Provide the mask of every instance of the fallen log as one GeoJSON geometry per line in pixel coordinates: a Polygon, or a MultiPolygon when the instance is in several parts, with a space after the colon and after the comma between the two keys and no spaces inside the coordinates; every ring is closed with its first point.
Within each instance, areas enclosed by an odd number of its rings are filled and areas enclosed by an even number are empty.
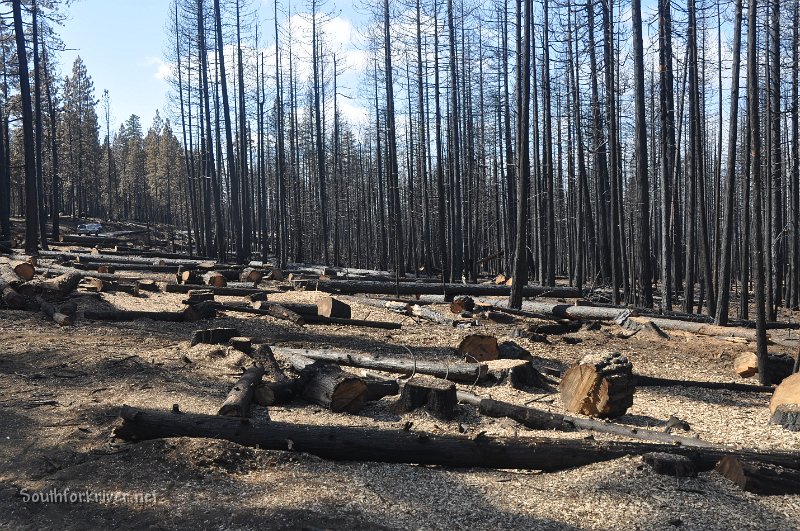
{"type": "Polygon", "coordinates": [[[377,321],[354,319],[350,319],[309,315],[304,317],[306,324],[339,325],[353,326],[393,330],[402,329],[401,323],[377,321]]]}
{"type": "Polygon", "coordinates": [[[141,319],[150,319],[155,321],[178,322],[194,322],[199,320],[212,318],[216,316],[215,308],[205,303],[189,306],[182,311],[141,311],[119,310],[106,310],[94,311],[88,310],[84,313],[84,317],[90,320],[129,321],[141,319]]]}
{"type": "MultiPolygon", "coordinates": [[[[416,295],[443,295],[447,297],[453,297],[461,295],[480,296],[508,296],[510,292],[510,286],[497,286],[489,284],[450,284],[415,282],[403,282],[399,283],[355,280],[328,280],[315,283],[319,290],[331,293],[350,294],[416,295]]],[[[573,298],[582,297],[581,292],[575,288],[563,287],[553,287],[525,286],[523,290],[523,297],[542,297],[573,298]]]]}
{"type": "Polygon", "coordinates": [[[401,359],[394,357],[382,357],[351,353],[326,349],[299,349],[273,346],[272,351],[280,356],[300,355],[315,360],[329,361],[340,364],[367,369],[411,375],[416,373],[429,375],[457,382],[472,383],[484,380],[487,375],[487,365],[478,363],[450,362],[436,362],[419,360],[401,359]]]}
{"type": "Polygon", "coordinates": [[[317,315],[330,318],[350,319],[352,316],[351,306],[339,300],[329,296],[323,296],[318,298],[316,303],[317,309],[317,315]]]}
{"type": "Polygon", "coordinates": [[[796,373],[783,380],[775,389],[769,405],[770,409],[770,414],[774,415],[778,406],[794,404],[800,404],[800,373],[796,373]]]}
{"type": "Polygon", "coordinates": [[[138,284],[129,284],[106,280],[95,277],[84,277],[84,284],[89,288],[98,293],[105,292],[122,292],[137,296],[139,295],[139,288],[138,284]]]}
{"type": "Polygon", "coordinates": [[[776,389],[771,386],[765,386],[748,384],[721,382],[712,382],[670,379],[637,374],[635,374],[637,387],[695,387],[709,389],[720,389],[738,392],[772,392],[776,389]]]}
{"type": "Polygon", "coordinates": [[[242,270],[239,276],[239,280],[243,282],[248,282],[256,285],[261,282],[264,275],[263,271],[249,267],[242,270]]]}
{"type": "Polygon", "coordinates": [[[656,474],[667,475],[675,477],[697,477],[697,472],[696,468],[691,460],[685,456],[677,455],[672,453],[656,452],[643,454],[643,460],[656,474]]]}
{"type": "Polygon", "coordinates": [[[25,261],[14,260],[10,262],[10,266],[19,278],[20,278],[24,281],[29,281],[33,279],[35,274],[35,269],[33,264],[25,261]]]}
{"type": "Polygon", "coordinates": [[[782,404],[777,406],[771,415],[770,419],[770,423],[780,425],[790,431],[800,431],[800,404],[782,404]]]}
{"type": "Polygon", "coordinates": [[[252,314],[269,316],[274,318],[288,321],[299,326],[305,325],[305,318],[302,316],[276,303],[264,301],[259,301],[252,303],[253,307],[244,305],[225,303],[215,303],[218,309],[226,311],[233,311],[252,314]]]}
{"type": "Polygon", "coordinates": [[[298,354],[284,354],[295,370],[299,371],[298,385],[301,397],[308,401],[322,406],[334,412],[341,412],[356,413],[362,409],[366,401],[368,393],[368,387],[362,378],[343,370],[337,364],[324,361],[313,360],[298,354]]]}
{"type": "Polygon", "coordinates": [[[556,471],[648,452],[672,452],[691,457],[700,472],[710,470],[725,455],[734,455],[761,463],[772,463],[795,469],[800,468],[800,455],[796,452],[776,452],[765,453],[748,450],[678,447],[668,444],[587,440],[564,440],[539,437],[525,438],[449,436],[402,430],[384,430],[345,426],[306,425],[271,421],[259,426],[248,420],[221,416],[146,410],[123,405],[120,412],[121,423],[112,432],[113,437],[127,441],[141,441],[161,438],[184,437],[224,439],[243,445],[270,450],[290,450],[307,453],[331,460],[412,463],[423,465],[556,471]]]}
{"type": "Polygon", "coordinates": [[[467,296],[460,296],[455,298],[450,304],[450,309],[451,313],[458,314],[465,312],[472,312],[475,307],[475,301],[471,297],[467,296]]]}
{"type": "Polygon", "coordinates": [[[18,293],[13,287],[22,284],[22,279],[19,278],[10,265],[4,264],[0,264],[0,294],[4,303],[9,309],[20,310],[30,310],[35,309],[35,305],[32,300],[18,293]]]}
{"type": "Polygon", "coordinates": [[[800,472],[779,467],[769,466],[760,463],[750,462],[732,455],[727,455],[720,460],[715,469],[719,474],[735,483],[742,490],[762,495],[777,495],[796,494],[800,493],[800,472]]]}
{"type": "Polygon", "coordinates": [[[264,375],[264,368],[255,364],[247,369],[231,390],[223,404],[219,410],[218,415],[241,417],[247,417],[249,413],[250,405],[255,390],[264,375]]]}
{"type": "Polygon", "coordinates": [[[59,242],[85,245],[90,244],[92,245],[97,244],[114,244],[122,242],[119,238],[102,236],[79,235],[75,234],[64,234],[59,236],[59,242]]]}
{"type": "Polygon", "coordinates": [[[565,409],[570,412],[603,418],[613,418],[623,415],[633,403],[633,395],[635,391],[636,380],[632,373],[632,365],[626,357],[615,352],[609,354],[601,353],[588,355],[568,368],[565,372],[559,385],[559,390],[565,409]]]}
{"type": "Polygon", "coordinates": [[[248,354],[252,352],[252,339],[249,337],[240,336],[236,336],[229,339],[229,345],[234,349],[244,353],[248,354]]]}
{"type": "Polygon", "coordinates": [[[6,254],[10,255],[14,253],[14,251],[11,245],[7,244],[11,242],[4,242],[0,243],[0,254],[6,254]]]}
{"type": "MultiPolygon", "coordinates": [[[[224,287],[215,287],[209,286],[202,289],[211,291],[214,294],[220,296],[237,296],[244,297],[251,296],[255,294],[267,294],[274,293],[274,291],[267,291],[255,288],[234,287],[230,286],[224,287]]],[[[199,289],[197,286],[166,283],[161,283],[160,286],[163,292],[168,293],[187,293],[191,290],[199,289]]]]}
{"type": "Polygon", "coordinates": [[[77,288],[82,278],[82,274],[76,271],[67,272],[48,280],[40,279],[35,279],[21,284],[17,289],[21,294],[33,297],[33,296],[40,295],[46,298],[64,298],[77,288]]]}
{"type": "Polygon", "coordinates": [[[488,377],[497,384],[506,383],[516,389],[523,389],[529,387],[535,387],[544,389],[548,389],[550,386],[541,374],[537,371],[529,360],[523,359],[499,359],[486,362],[488,370],[488,377]]]}
{"type": "Polygon", "coordinates": [[[217,271],[209,271],[202,276],[203,283],[206,285],[219,288],[227,286],[227,280],[223,274],[217,271]]]}
{"type": "Polygon", "coordinates": [[[53,321],[60,326],[72,326],[74,323],[74,311],[72,314],[68,313],[62,313],[62,311],[49,302],[45,301],[42,297],[37,297],[36,299],[42,311],[53,321]]]}
{"type": "Polygon", "coordinates": [[[531,429],[542,430],[572,431],[579,430],[592,431],[652,442],[696,448],[722,448],[697,438],[677,436],[668,433],[640,428],[602,420],[575,417],[481,397],[470,393],[458,391],[457,395],[460,402],[476,406],[481,414],[495,418],[510,418],[531,429]]]}
{"type": "Polygon", "coordinates": [[[10,264],[0,264],[0,284],[13,288],[17,287],[25,282],[25,280],[21,278],[10,264]]]}

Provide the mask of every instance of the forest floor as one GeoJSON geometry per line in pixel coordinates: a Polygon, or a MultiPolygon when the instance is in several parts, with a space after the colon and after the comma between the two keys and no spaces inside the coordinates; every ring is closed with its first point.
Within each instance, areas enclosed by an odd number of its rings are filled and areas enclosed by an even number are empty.
{"type": "MultiPolygon", "coordinates": [[[[225,347],[188,344],[196,323],[168,323],[140,320],[129,323],[91,322],[78,318],[74,327],[59,327],[39,313],[0,310],[0,528],[16,529],[696,529],[797,529],[800,525],[800,496],[757,496],[743,491],[714,472],[703,472],[693,479],[657,475],[637,457],[628,457],[554,473],[514,470],[464,469],[366,462],[332,462],[302,453],[255,449],[220,440],[178,438],[123,445],[109,439],[122,404],[165,410],[178,403],[182,412],[214,414],[249,358],[225,347]],[[32,495],[65,490],[73,492],[115,493],[114,499],[89,503],[34,503],[32,495]]],[[[269,344],[391,353],[396,356],[456,360],[453,349],[467,333],[488,333],[530,349],[540,367],[562,368],[595,351],[618,351],[629,357],[637,373],[670,378],[712,381],[744,381],[731,371],[733,357],[755,346],[673,331],[668,339],[640,334],[624,340],[621,328],[611,324],[570,334],[575,346],[554,335],[549,345],[511,337],[513,326],[486,322],[470,329],[456,329],[412,319],[359,303],[352,297],[353,317],[402,322],[402,330],[388,331],[340,326],[296,325],[266,317],[229,312],[217,318],[213,326],[236,326],[241,334],[269,344]]],[[[800,450],[800,435],[768,423],[770,394],[674,387],[644,387],[637,390],[633,405],[619,423],[662,430],[671,414],[688,422],[692,430],[678,433],[722,444],[760,449],[800,450]]],[[[439,434],[473,434],[609,439],[611,435],[532,431],[510,420],[479,416],[473,406],[461,405],[453,421],[437,420],[422,411],[399,415],[391,409],[393,397],[385,397],[355,415],[334,413],[298,400],[286,406],[269,408],[270,419],[301,423],[397,429],[412,420],[414,429],[439,434]]],[[[121,293],[78,297],[79,312],[104,307],[150,310],[182,309],[183,294],[143,293],[137,297],[121,293]]],[[[458,386],[484,396],[564,413],[558,392],[458,386]]],[[[270,295],[274,301],[313,302],[317,294],[311,290],[270,295]]],[[[253,422],[267,422],[265,408],[253,407],[253,422]]]]}

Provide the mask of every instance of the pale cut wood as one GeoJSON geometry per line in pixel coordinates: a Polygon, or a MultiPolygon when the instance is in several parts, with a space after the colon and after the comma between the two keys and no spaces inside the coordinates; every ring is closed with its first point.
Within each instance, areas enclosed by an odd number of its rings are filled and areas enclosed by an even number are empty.
{"type": "Polygon", "coordinates": [[[635,389],[635,377],[632,373],[632,366],[627,358],[616,352],[609,354],[594,354],[586,356],[579,362],[573,365],[566,370],[559,385],[560,394],[566,410],[572,412],[600,418],[613,418],[623,415],[633,403],[633,396],[635,389]]]}
{"type": "Polygon", "coordinates": [[[29,262],[25,261],[15,261],[17,260],[9,262],[14,271],[22,280],[26,281],[33,280],[35,273],[35,268],[33,264],[29,262]]]}
{"type": "Polygon", "coordinates": [[[249,282],[257,284],[262,280],[263,276],[263,272],[257,269],[251,268],[245,268],[241,273],[240,277],[240,281],[245,282],[249,282]]]}
{"type": "Polygon", "coordinates": [[[777,407],[786,404],[800,404],[800,373],[795,373],[783,380],[776,388],[770,401],[770,414],[774,415],[777,407]]]}
{"type": "Polygon", "coordinates": [[[762,495],[783,495],[800,493],[800,471],[785,468],[777,466],[770,466],[745,460],[732,455],[727,455],[720,460],[715,469],[719,474],[735,483],[742,490],[762,495]]]}
{"type": "Polygon", "coordinates": [[[360,377],[342,370],[337,364],[316,361],[306,366],[300,372],[301,395],[304,399],[327,408],[334,412],[356,413],[362,409],[367,399],[368,393],[368,388],[365,382],[360,377]]]}
{"type": "Polygon", "coordinates": [[[224,275],[217,271],[209,271],[203,275],[203,283],[207,285],[220,288],[227,286],[227,280],[224,275]]]}
{"type": "Polygon", "coordinates": [[[329,296],[322,296],[316,300],[318,315],[326,317],[333,317],[337,318],[350,319],[352,315],[351,306],[339,300],[329,296]]]}
{"type": "Polygon", "coordinates": [[[464,357],[465,362],[483,362],[498,359],[500,355],[496,337],[492,336],[477,334],[473,334],[465,337],[459,344],[457,348],[458,354],[464,357]]]}
{"type": "Polygon", "coordinates": [[[733,365],[734,370],[739,376],[747,378],[752,376],[758,373],[757,358],[756,354],[753,352],[747,352],[739,355],[735,358],[733,365]]]}

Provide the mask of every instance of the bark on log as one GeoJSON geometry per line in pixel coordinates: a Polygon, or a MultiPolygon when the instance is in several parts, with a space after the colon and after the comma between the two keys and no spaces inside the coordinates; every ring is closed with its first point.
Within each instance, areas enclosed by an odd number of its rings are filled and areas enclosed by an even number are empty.
{"type": "Polygon", "coordinates": [[[419,408],[424,407],[435,416],[446,419],[451,419],[456,413],[457,398],[455,384],[447,380],[426,376],[418,376],[405,381],[396,408],[398,412],[409,412],[419,408]]]}
{"type": "Polygon", "coordinates": [[[718,448],[713,444],[696,438],[677,436],[661,431],[655,431],[611,422],[602,420],[574,417],[481,397],[465,392],[457,392],[459,402],[475,405],[481,414],[496,418],[506,417],[512,419],[529,428],[537,430],[547,430],[570,431],[579,430],[592,431],[652,442],[688,447],[707,448],[718,448]]]}
{"type": "MultiPolygon", "coordinates": [[[[461,295],[480,296],[509,296],[510,286],[497,286],[489,284],[449,284],[414,282],[404,282],[397,284],[393,282],[360,281],[352,280],[331,280],[316,282],[318,290],[332,293],[351,294],[420,295],[441,295],[452,297],[461,295]]],[[[523,297],[539,297],[576,298],[582,296],[580,291],[574,288],[562,287],[525,286],[523,290],[523,297]]]]}
{"type": "Polygon", "coordinates": [[[454,320],[446,317],[439,312],[425,306],[422,306],[415,304],[409,307],[410,314],[416,317],[430,321],[450,327],[454,326],[454,320]]]}
{"type": "Polygon", "coordinates": [[[497,338],[492,336],[477,334],[471,334],[462,339],[457,348],[458,354],[463,357],[465,362],[482,362],[499,359],[499,352],[497,338]]]}
{"type": "Polygon", "coordinates": [[[13,267],[9,264],[0,264],[0,284],[15,288],[25,282],[16,272],[13,267]]]}
{"type": "Polygon", "coordinates": [[[300,394],[305,400],[322,406],[334,412],[356,413],[362,409],[366,401],[368,393],[368,388],[366,384],[360,377],[342,370],[338,365],[328,362],[314,361],[301,369],[299,378],[301,390],[300,394]]]}
{"type": "Polygon", "coordinates": [[[771,416],[770,421],[771,423],[781,425],[786,429],[792,431],[800,431],[800,404],[783,404],[777,406],[771,416]]]}
{"type": "Polygon", "coordinates": [[[208,344],[220,344],[229,342],[234,337],[239,335],[238,329],[229,327],[219,327],[217,328],[196,330],[193,334],[191,341],[191,347],[201,343],[208,344]]]}
{"type": "Polygon", "coordinates": [[[209,290],[199,289],[195,290],[190,290],[188,293],[188,299],[185,299],[181,302],[184,304],[196,304],[200,302],[212,302],[215,300],[215,296],[213,292],[209,290]]]}
{"type": "Polygon", "coordinates": [[[467,296],[460,296],[455,298],[450,304],[450,311],[455,314],[460,314],[466,311],[469,312],[473,311],[475,307],[475,301],[471,297],[467,296]]]}
{"type": "Polygon", "coordinates": [[[549,385],[542,375],[533,366],[529,360],[511,359],[500,359],[486,362],[488,369],[489,378],[498,384],[505,383],[516,389],[523,389],[529,387],[533,387],[545,389],[549,389],[549,385]]]}
{"type": "Polygon", "coordinates": [[[297,393],[298,383],[298,379],[286,379],[284,380],[262,382],[256,389],[254,395],[254,402],[258,405],[268,407],[268,406],[285,404],[293,400],[297,393]]]}
{"type": "Polygon", "coordinates": [[[365,378],[364,380],[368,389],[366,400],[368,402],[379,400],[386,396],[393,396],[399,394],[400,386],[396,380],[374,379],[365,378]]]}
{"type": "MultiPolygon", "coordinates": [[[[246,297],[255,294],[268,294],[273,292],[263,290],[255,288],[248,288],[227,286],[227,287],[209,287],[201,288],[207,290],[219,296],[235,296],[246,297]]],[[[167,283],[161,283],[161,289],[166,293],[187,293],[191,290],[197,290],[198,286],[167,283]]]]}
{"type": "Polygon", "coordinates": [[[219,410],[218,415],[241,417],[247,417],[249,414],[250,404],[252,400],[255,389],[259,384],[265,372],[263,367],[255,365],[246,369],[244,373],[231,390],[223,404],[219,410]]]}
{"type": "Polygon", "coordinates": [[[272,350],[275,354],[288,357],[294,355],[304,356],[311,359],[334,362],[339,364],[368,369],[410,375],[416,373],[429,375],[457,382],[472,383],[484,380],[487,375],[487,365],[478,363],[449,362],[435,362],[419,360],[403,359],[390,356],[382,357],[351,353],[326,349],[317,349],[313,350],[278,347],[273,346],[272,350]]]}
{"type": "Polygon", "coordinates": [[[635,374],[637,387],[694,387],[709,389],[721,389],[739,392],[772,392],[776,389],[771,386],[766,386],[728,382],[712,382],[670,379],[637,374],[635,374]]]}
{"type": "Polygon", "coordinates": [[[800,471],[774,466],[769,466],[744,460],[728,454],[720,460],[715,469],[719,474],[735,483],[740,488],[745,491],[763,495],[783,495],[800,493],[800,471]]]}
{"type": "Polygon", "coordinates": [[[233,311],[258,315],[266,315],[277,319],[289,321],[296,325],[301,326],[305,324],[305,318],[302,316],[276,303],[264,301],[258,301],[251,304],[258,307],[253,307],[242,305],[226,303],[215,303],[218,309],[226,311],[233,311]]]}
{"type": "Polygon", "coordinates": [[[85,277],[84,280],[86,287],[98,293],[105,292],[122,292],[137,296],[139,295],[139,288],[138,284],[131,284],[121,283],[114,281],[105,280],[95,277],[85,277]]]}
{"type": "Polygon", "coordinates": [[[70,271],[48,280],[37,279],[21,284],[17,289],[21,294],[33,297],[33,296],[40,295],[46,298],[64,298],[77,288],[82,278],[82,274],[76,271],[70,271]]]}
{"type": "Polygon", "coordinates": [[[151,292],[158,291],[158,287],[156,281],[149,279],[138,279],[136,282],[140,290],[147,291],[151,292]]]}
{"type": "Polygon", "coordinates": [[[309,315],[304,317],[306,324],[333,325],[339,325],[363,327],[391,330],[401,329],[402,325],[399,323],[379,321],[340,318],[309,315]]]}
{"type": "Polygon", "coordinates": [[[623,415],[632,404],[636,380],[632,373],[632,366],[627,358],[617,353],[610,354],[594,354],[586,356],[579,362],[573,365],[566,370],[559,385],[560,394],[566,411],[604,418],[613,418],[623,415]]]}
{"type": "Polygon", "coordinates": [[[760,462],[777,464],[791,468],[800,468],[800,454],[793,452],[761,452],[677,447],[667,444],[553,439],[541,437],[529,438],[505,438],[454,436],[444,436],[401,430],[382,430],[344,426],[317,426],[292,423],[269,422],[260,427],[251,421],[214,415],[184,414],[140,409],[124,405],[120,411],[121,424],[114,429],[113,436],[126,441],[140,441],[160,438],[191,437],[223,439],[247,446],[256,446],[269,450],[293,450],[332,460],[389,462],[462,467],[528,469],[547,471],[556,471],[614,459],[633,454],[637,455],[657,451],[674,452],[691,457],[700,471],[710,470],[720,458],[729,453],[760,462]]]}
{"type": "Polygon", "coordinates": [[[104,244],[108,245],[122,242],[119,238],[102,236],[95,236],[70,234],[59,235],[59,241],[63,243],[79,244],[84,245],[104,244]]]}
{"type": "Polygon", "coordinates": [[[178,322],[194,322],[199,320],[212,318],[216,316],[215,308],[204,303],[201,303],[196,305],[190,306],[182,311],[173,312],[167,311],[137,311],[115,310],[88,311],[84,312],[84,318],[91,320],[130,321],[141,319],[150,319],[155,321],[178,322]]]}
{"type": "Polygon", "coordinates": [[[667,475],[675,477],[697,477],[697,470],[692,461],[685,456],[678,455],[671,453],[655,452],[644,454],[643,458],[644,462],[650,466],[656,474],[667,475]]]}
{"type": "Polygon", "coordinates": [[[74,316],[62,312],[52,304],[46,301],[42,297],[37,297],[36,299],[42,311],[53,321],[60,326],[72,326],[74,323],[74,316]]]}
{"type": "Polygon", "coordinates": [[[252,339],[249,337],[236,336],[231,338],[229,342],[230,346],[234,349],[249,355],[252,350],[252,339]]]}
{"type": "Polygon", "coordinates": [[[263,276],[263,271],[252,268],[245,268],[241,273],[239,277],[239,281],[252,283],[256,286],[262,280],[263,276]]]}
{"type": "Polygon", "coordinates": [[[176,280],[181,284],[186,285],[197,285],[202,284],[200,275],[196,271],[192,270],[177,272],[176,280]]]}

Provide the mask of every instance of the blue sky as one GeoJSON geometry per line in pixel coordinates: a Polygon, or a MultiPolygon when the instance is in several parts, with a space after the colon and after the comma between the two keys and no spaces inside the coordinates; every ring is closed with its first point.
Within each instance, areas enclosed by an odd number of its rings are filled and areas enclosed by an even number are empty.
{"type": "Polygon", "coordinates": [[[150,125],[157,109],[163,112],[167,99],[168,85],[159,74],[164,65],[161,59],[164,45],[165,32],[164,28],[170,4],[167,0],[78,0],[68,8],[68,19],[59,32],[68,50],[61,53],[61,65],[62,75],[68,75],[76,56],[81,55],[94,82],[96,98],[101,100],[104,88],[109,90],[112,107],[112,131],[133,114],[140,115],[145,131],[150,125]]]}

